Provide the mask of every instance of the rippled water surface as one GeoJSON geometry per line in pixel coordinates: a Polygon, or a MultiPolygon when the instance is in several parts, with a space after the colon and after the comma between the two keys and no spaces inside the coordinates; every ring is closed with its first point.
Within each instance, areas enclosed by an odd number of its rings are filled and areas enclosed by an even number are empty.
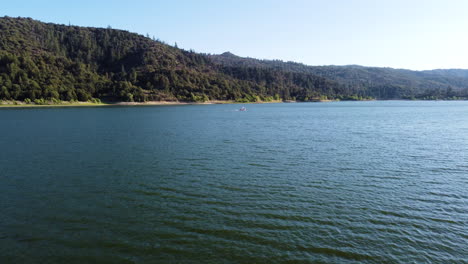
{"type": "Polygon", "coordinates": [[[0,263],[468,263],[468,102],[395,102],[350,102],[247,105],[247,112],[235,111],[238,105],[70,108],[0,109],[0,263]]]}

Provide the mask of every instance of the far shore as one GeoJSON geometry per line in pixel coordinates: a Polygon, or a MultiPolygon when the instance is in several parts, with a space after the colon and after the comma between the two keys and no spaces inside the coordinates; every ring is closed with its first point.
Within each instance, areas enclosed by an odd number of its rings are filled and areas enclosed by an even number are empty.
{"type": "MultiPolygon", "coordinates": [[[[90,107],[113,106],[136,106],[181,105],[201,105],[224,104],[256,104],[279,103],[304,103],[303,101],[285,100],[262,101],[252,102],[240,102],[232,100],[213,100],[202,102],[167,101],[157,101],[135,102],[85,102],[75,101],[71,102],[67,101],[62,101],[58,103],[48,102],[44,104],[28,103],[21,101],[10,101],[0,100],[0,108],[8,108],[17,107],[21,108],[40,107],[90,107]]],[[[455,100],[419,100],[397,99],[389,100],[367,99],[365,100],[356,100],[359,101],[466,101],[465,99],[455,100]]],[[[313,102],[317,103],[326,102],[339,102],[340,100],[315,100],[306,102],[313,102]]],[[[355,101],[353,100],[342,100],[343,101],[355,101]]]]}
{"type": "Polygon", "coordinates": [[[270,101],[248,102],[238,102],[231,100],[212,100],[204,102],[192,102],[170,101],[158,101],[136,102],[98,102],[100,103],[92,102],[73,102],[63,101],[59,103],[52,103],[52,102],[44,104],[27,103],[23,101],[0,101],[0,107],[59,107],[84,107],[88,106],[92,107],[101,106],[140,106],[163,105],[198,105],[221,104],[242,104],[265,103],[281,103],[282,101],[278,100],[270,101]]]}

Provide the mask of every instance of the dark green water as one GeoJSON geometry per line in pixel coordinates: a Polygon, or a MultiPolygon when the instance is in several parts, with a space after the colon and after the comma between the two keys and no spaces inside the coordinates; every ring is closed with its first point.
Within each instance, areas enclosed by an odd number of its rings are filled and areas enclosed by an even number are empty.
{"type": "Polygon", "coordinates": [[[0,263],[468,263],[468,102],[402,102],[394,101],[247,105],[248,112],[236,112],[237,105],[17,109],[0,109],[0,263]]]}

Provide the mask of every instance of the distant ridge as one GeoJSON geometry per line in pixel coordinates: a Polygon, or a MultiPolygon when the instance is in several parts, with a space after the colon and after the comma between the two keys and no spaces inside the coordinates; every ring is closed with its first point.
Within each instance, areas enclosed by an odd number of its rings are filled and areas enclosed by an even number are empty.
{"type": "Polygon", "coordinates": [[[221,54],[220,55],[220,56],[227,57],[236,57],[234,58],[240,57],[228,51],[227,51],[221,54]]]}
{"type": "Polygon", "coordinates": [[[99,99],[110,101],[186,101],[231,100],[246,102],[281,100],[313,101],[322,100],[357,100],[373,98],[382,99],[463,99],[468,97],[468,71],[459,69],[415,71],[387,68],[365,67],[356,65],[342,66],[309,66],[299,63],[276,60],[262,60],[240,57],[228,51],[218,55],[201,54],[180,49],[147,37],[126,31],[106,28],[81,27],[44,23],[28,18],[2,17],[0,21],[0,100],[65,101],[79,100],[84,101],[99,99]]]}

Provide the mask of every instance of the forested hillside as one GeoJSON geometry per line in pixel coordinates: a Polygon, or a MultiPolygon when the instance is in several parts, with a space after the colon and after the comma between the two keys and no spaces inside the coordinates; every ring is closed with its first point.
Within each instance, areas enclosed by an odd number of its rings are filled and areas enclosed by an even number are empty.
{"type": "Polygon", "coordinates": [[[356,65],[344,66],[308,66],[300,63],[290,62],[285,62],[278,60],[260,60],[256,59],[239,57],[229,52],[218,55],[211,55],[211,59],[216,63],[226,68],[234,67],[247,68],[269,68],[289,72],[309,74],[322,77],[339,83],[348,94],[353,94],[365,96],[369,96],[380,99],[448,99],[456,97],[462,97],[464,98],[468,96],[468,70],[458,69],[443,69],[427,71],[414,71],[401,69],[370,67],[365,67],[356,65]]]}
{"type": "Polygon", "coordinates": [[[370,97],[381,99],[412,98],[445,98],[464,97],[468,95],[468,74],[462,70],[418,72],[385,68],[373,68],[354,66],[339,66],[313,67],[291,62],[267,61],[238,57],[232,54],[210,55],[183,50],[145,36],[109,28],[92,28],[44,23],[32,19],[3,17],[0,21],[0,100],[13,100],[42,102],[103,100],[110,101],[146,101],[150,100],[187,101],[225,100],[247,101],[294,100],[304,101],[322,99],[350,99],[355,100],[370,97]]]}

